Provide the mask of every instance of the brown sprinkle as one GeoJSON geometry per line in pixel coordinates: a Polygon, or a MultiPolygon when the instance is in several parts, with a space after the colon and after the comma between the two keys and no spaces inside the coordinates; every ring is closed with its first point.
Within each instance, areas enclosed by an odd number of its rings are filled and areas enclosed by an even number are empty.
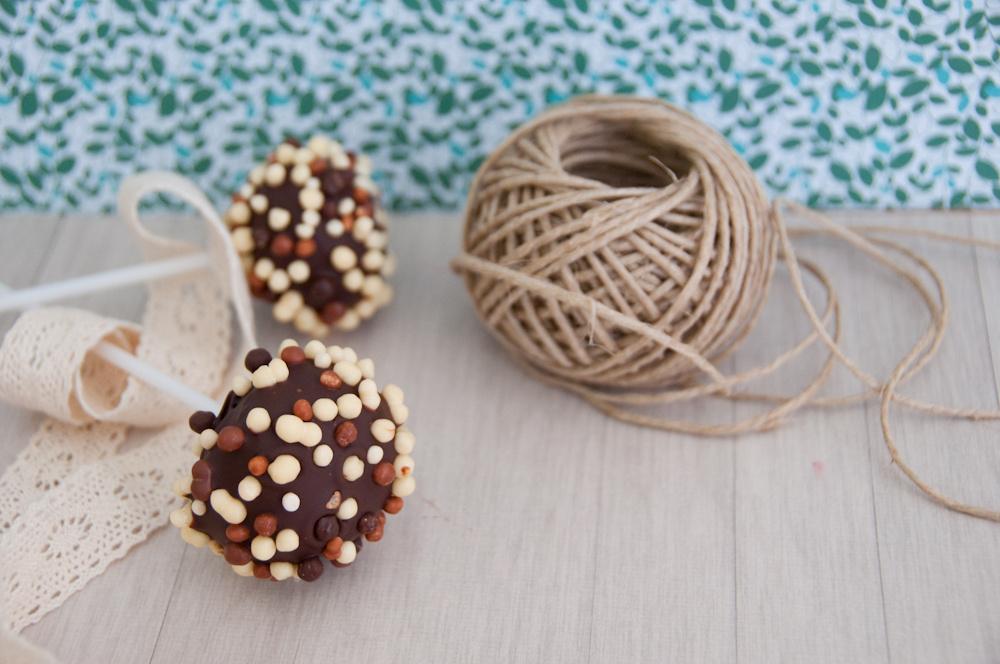
{"type": "Polygon", "coordinates": [[[293,414],[295,415],[304,421],[310,421],[313,417],[312,407],[308,401],[304,399],[298,399],[293,405],[293,414]]]}
{"type": "Polygon", "coordinates": [[[340,555],[343,543],[343,539],[339,537],[335,537],[327,542],[322,553],[328,560],[335,561],[340,555]]]}
{"type": "Polygon", "coordinates": [[[341,220],[346,231],[352,231],[355,219],[354,214],[345,214],[341,216],[341,220]]]}
{"type": "Polygon", "coordinates": [[[307,258],[315,254],[317,247],[316,242],[310,238],[301,239],[296,243],[295,250],[296,257],[307,258]]]}
{"type": "Polygon", "coordinates": [[[248,285],[252,293],[256,295],[262,295],[266,290],[266,282],[252,273],[248,273],[247,276],[248,285]]]}
{"type": "Polygon", "coordinates": [[[262,455],[257,455],[248,460],[248,469],[251,474],[258,477],[262,475],[266,472],[269,465],[267,458],[262,455]]]}
{"type": "Polygon", "coordinates": [[[272,514],[266,512],[255,517],[253,526],[255,531],[260,535],[267,536],[273,535],[277,529],[277,518],[272,514]]]}
{"type": "Polygon", "coordinates": [[[391,484],[395,478],[395,471],[392,463],[388,462],[383,462],[376,465],[372,473],[372,477],[376,484],[383,486],[387,486],[391,484]]]}
{"type": "Polygon", "coordinates": [[[326,160],[317,157],[310,162],[310,170],[313,175],[318,175],[325,171],[327,167],[327,163],[326,160]]]}
{"type": "Polygon", "coordinates": [[[369,201],[370,197],[369,193],[367,190],[357,187],[355,187],[353,191],[353,198],[359,205],[363,205],[369,201]]]}
{"type": "Polygon", "coordinates": [[[296,365],[304,362],[306,358],[303,349],[298,346],[287,346],[280,354],[281,359],[289,365],[296,365]]]}
{"type": "Polygon", "coordinates": [[[243,525],[235,524],[227,526],[225,533],[228,540],[238,543],[244,542],[249,539],[250,533],[249,529],[243,525]]]}
{"type": "Polygon", "coordinates": [[[320,314],[323,321],[329,324],[335,323],[347,312],[347,306],[340,302],[330,302],[324,305],[320,314]]]}
{"type": "Polygon", "coordinates": [[[238,566],[243,565],[251,561],[251,554],[249,550],[246,546],[231,542],[224,546],[224,558],[229,564],[238,566]]]}
{"type": "Polygon", "coordinates": [[[384,502],[383,508],[387,514],[398,514],[403,508],[404,504],[404,500],[397,496],[391,496],[384,502]]]}
{"type": "Polygon", "coordinates": [[[225,427],[219,432],[217,444],[220,449],[226,452],[232,452],[236,451],[242,447],[245,441],[245,432],[238,426],[230,425],[225,427]]]}
{"type": "Polygon", "coordinates": [[[253,568],[253,573],[256,578],[264,580],[271,578],[271,576],[268,564],[254,563],[253,568]]]}
{"type": "Polygon", "coordinates": [[[372,542],[376,542],[382,539],[383,535],[384,529],[383,525],[378,524],[375,529],[371,532],[364,535],[366,540],[372,542]]]}
{"type": "Polygon", "coordinates": [[[363,534],[368,534],[375,531],[379,524],[378,520],[375,514],[370,512],[367,512],[358,519],[357,528],[363,534]]]}
{"type": "Polygon", "coordinates": [[[320,376],[320,383],[326,387],[333,389],[338,389],[343,385],[342,381],[333,370],[324,370],[320,376]]]}
{"type": "Polygon", "coordinates": [[[352,421],[344,421],[336,427],[334,434],[336,443],[341,447],[347,447],[357,439],[358,432],[356,427],[352,421]]]}
{"type": "Polygon", "coordinates": [[[282,257],[291,254],[294,247],[294,242],[288,235],[282,234],[281,235],[277,235],[272,239],[270,247],[272,253],[276,256],[282,257]]]}

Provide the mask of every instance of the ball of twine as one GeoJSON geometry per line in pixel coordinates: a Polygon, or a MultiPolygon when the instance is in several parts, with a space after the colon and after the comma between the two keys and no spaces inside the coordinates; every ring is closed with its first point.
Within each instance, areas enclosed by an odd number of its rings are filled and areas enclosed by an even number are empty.
{"type": "Polygon", "coordinates": [[[688,113],[658,100],[589,96],[555,107],[512,133],[481,166],[470,187],[461,253],[452,264],[464,279],[480,319],[501,344],[537,378],[577,394],[612,417],[640,425],[701,435],[727,435],[773,428],[803,406],[835,406],[880,398],[884,438],[893,461],[928,497],[952,510],[1000,522],[1000,513],[950,499],[923,481],[903,460],[889,427],[890,406],[894,403],[931,414],[972,419],[1000,419],[1000,412],[958,408],[923,402],[898,393],[896,388],[927,366],[943,338],[948,302],[940,277],[930,264],[885,234],[900,233],[1000,248],[1000,244],[922,231],[875,227],[850,230],[815,212],[786,201],[769,203],[755,175],[722,136],[688,113]],[[840,346],[840,304],[826,274],[817,265],[796,256],[790,237],[807,234],[829,235],[843,241],[900,276],[919,294],[931,316],[926,330],[885,380],[864,371],[840,346]],[[779,257],[784,259],[797,298],[813,327],[801,341],[757,368],[725,376],[716,365],[744,339],[761,313],[779,257]],[[709,423],[650,415],[645,407],[712,396],[763,403],[763,411],[737,422],[709,423]],[[747,382],[774,372],[818,344],[827,356],[807,385],[788,395],[756,394],[743,387],[747,382]],[[838,362],[864,385],[860,393],[823,398],[817,394],[838,362]],[[806,293],[803,271],[811,274],[825,290],[825,307],[819,312],[806,293]],[[816,227],[788,229],[781,212],[789,208],[816,227]]]}

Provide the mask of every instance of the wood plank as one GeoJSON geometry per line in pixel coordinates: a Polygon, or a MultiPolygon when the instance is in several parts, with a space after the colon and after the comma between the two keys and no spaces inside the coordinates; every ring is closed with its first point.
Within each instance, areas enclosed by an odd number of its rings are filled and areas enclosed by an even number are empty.
{"type": "MultiPolygon", "coordinates": [[[[891,463],[882,440],[877,403],[867,407],[887,632],[892,662],[993,662],[1000,650],[1000,599],[995,590],[1000,584],[1000,525],[948,512],[922,496],[891,463]]],[[[974,249],[914,239],[905,243],[930,259],[943,276],[953,305],[948,334],[934,365],[904,389],[907,394],[945,404],[996,408],[997,394],[982,302],[977,297],[979,290],[974,249]]],[[[1000,486],[996,481],[996,468],[1000,467],[1000,451],[996,444],[996,424],[978,424],[925,416],[895,408],[892,428],[907,462],[942,492],[975,504],[1000,505],[1000,486]]],[[[855,280],[845,295],[856,304],[855,332],[871,337],[867,360],[879,367],[883,376],[919,332],[915,321],[927,320],[917,299],[899,280],[878,272],[872,278],[855,280]]],[[[906,216],[906,226],[968,233],[968,214],[912,213],[906,216]]]]}
{"type": "MultiPolygon", "coordinates": [[[[868,459],[868,441],[864,408],[835,409],[812,408],[798,412],[773,431],[746,436],[735,442],[735,494],[737,645],[740,661],[883,662],[887,660],[879,566],[868,459]]],[[[762,319],[734,360],[740,371],[754,367],[804,338],[812,330],[792,289],[784,264],[778,269],[762,319]]],[[[832,279],[836,290],[858,275],[859,257],[836,242],[806,238],[794,241],[797,253],[816,262],[832,279]]],[[[826,358],[823,345],[817,344],[787,368],[750,386],[765,392],[791,394],[807,384],[826,358]]],[[[821,394],[844,394],[858,387],[843,371],[835,371],[821,394]]],[[[814,279],[806,281],[815,307],[822,313],[826,295],[814,279]]],[[[867,343],[865,336],[851,335],[843,340],[851,353],[867,343]]],[[[849,302],[845,303],[847,318],[858,315],[849,302]]]]}

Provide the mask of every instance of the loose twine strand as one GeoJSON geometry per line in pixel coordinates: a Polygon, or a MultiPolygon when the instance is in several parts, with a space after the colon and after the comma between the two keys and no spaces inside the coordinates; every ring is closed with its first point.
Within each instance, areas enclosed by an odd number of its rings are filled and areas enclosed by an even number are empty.
{"type": "Polygon", "coordinates": [[[877,226],[843,227],[822,214],[788,200],[768,201],[752,171],[719,134],[684,111],[655,100],[589,96],[551,110],[514,132],[480,168],[469,190],[462,252],[454,261],[485,325],[533,377],[576,394],[612,418],[643,426],[704,436],[730,435],[772,429],[804,407],[839,407],[879,398],[882,435],[893,463],[931,500],[951,510],[1000,523],[1000,512],[954,500],[927,483],[903,458],[891,429],[890,416],[893,404],[936,416],[975,420],[1000,420],[1000,411],[960,408],[927,402],[896,391],[931,362],[944,339],[950,304],[939,272],[923,258],[886,235],[911,236],[1000,250],[998,242],[928,231],[877,226]],[[797,256],[791,237],[826,236],[840,240],[900,277],[917,293],[930,315],[927,327],[884,381],[876,378],[845,352],[841,344],[841,306],[828,276],[816,264],[797,256]],[[759,317],[778,261],[784,261],[795,295],[810,323],[810,333],[766,364],[726,376],[716,366],[740,344],[759,317]],[[636,407],[677,403],[706,397],[762,403],[766,411],[736,422],[711,424],[638,413],[636,407]],[[792,394],[766,394],[739,388],[748,382],[773,374],[818,342],[827,356],[805,386],[792,394]],[[816,396],[839,363],[864,386],[858,393],[829,397],[816,396]],[[810,274],[824,290],[825,305],[819,313],[806,291],[803,272],[810,274]],[[790,228],[783,218],[788,211],[813,226],[790,228]]]}

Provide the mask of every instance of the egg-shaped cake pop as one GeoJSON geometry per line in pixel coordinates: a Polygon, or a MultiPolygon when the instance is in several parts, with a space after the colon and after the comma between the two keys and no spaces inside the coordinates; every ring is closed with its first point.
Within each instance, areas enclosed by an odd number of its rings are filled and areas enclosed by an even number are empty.
{"type": "Polygon", "coordinates": [[[298,330],[316,337],[324,337],[331,327],[350,331],[390,301],[393,293],[386,280],[394,271],[394,258],[388,251],[388,223],[379,204],[379,192],[371,177],[371,159],[346,150],[338,143],[323,136],[313,136],[304,147],[291,138],[279,145],[263,164],[253,169],[225,215],[234,245],[242,257],[251,293],[273,303],[273,314],[279,322],[293,323],[298,330]]]}
{"type": "Polygon", "coordinates": [[[408,414],[401,389],[393,385],[376,386],[372,359],[359,359],[353,350],[311,341],[304,348],[287,339],[274,359],[266,349],[255,349],[245,356],[246,375],[238,378],[217,414],[201,410],[190,418],[191,429],[198,435],[193,447],[198,457],[189,475],[174,487],[186,503],[170,515],[185,541],[197,547],[208,546],[241,575],[276,580],[295,578],[312,581],[322,574],[325,560],[339,567],[352,564],[365,541],[374,542],[382,539],[387,514],[397,514],[415,487],[412,453],[415,438],[405,425],[408,414]]]}

